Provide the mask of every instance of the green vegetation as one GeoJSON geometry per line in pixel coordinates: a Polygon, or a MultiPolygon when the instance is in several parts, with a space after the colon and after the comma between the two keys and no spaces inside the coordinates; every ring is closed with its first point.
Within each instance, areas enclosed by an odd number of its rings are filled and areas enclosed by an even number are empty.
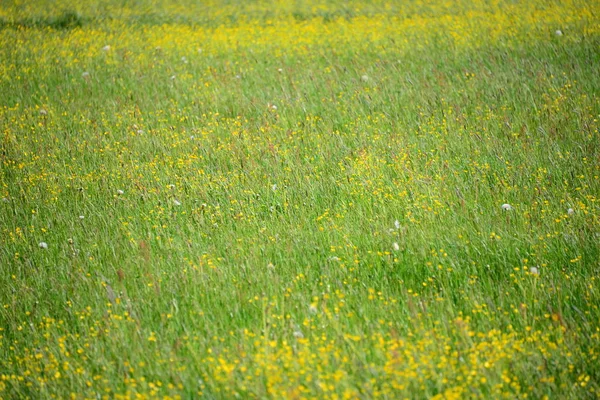
{"type": "Polygon", "coordinates": [[[464,2],[258,2],[86,2],[78,8],[65,1],[11,1],[0,4],[0,132],[0,398],[449,398],[597,398],[600,394],[600,22],[598,1],[464,2]]]}

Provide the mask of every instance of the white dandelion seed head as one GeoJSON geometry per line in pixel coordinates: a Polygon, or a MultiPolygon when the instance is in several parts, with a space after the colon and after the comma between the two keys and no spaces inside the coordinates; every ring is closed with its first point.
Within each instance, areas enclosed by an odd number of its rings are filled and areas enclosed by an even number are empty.
{"type": "Polygon", "coordinates": [[[555,33],[556,36],[562,36],[563,34],[564,33],[560,30],[556,30],[555,33]]]}
{"type": "Polygon", "coordinates": [[[109,45],[104,45],[106,46],[102,47],[102,51],[108,52],[111,48],[111,46],[109,45]]]}
{"type": "Polygon", "coordinates": [[[533,275],[539,275],[539,269],[537,267],[533,266],[531,268],[530,266],[529,272],[533,275]]]}
{"type": "Polygon", "coordinates": [[[569,208],[567,211],[568,215],[573,215],[575,211],[574,210],[573,208],[569,208]]]}
{"type": "Polygon", "coordinates": [[[40,115],[45,116],[48,114],[47,110],[43,109],[40,109],[39,112],[40,115]]]}
{"type": "Polygon", "coordinates": [[[369,76],[365,74],[366,75],[362,75],[361,78],[361,79],[363,82],[367,82],[369,80],[369,76]]]}
{"type": "Polygon", "coordinates": [[[44,249],[48,249],[48,244],[45,242],[40,242],[39,244],[39,248],[44,249]]]}
{"type": "Polygon", "coordinates": [[[275,105],[271,105],[271,109],[273,110],[277,110],[279,108],[275,105]]]}
{"type": "Polygon", "coordinates": [[[514,209],[513,208],[510,204],[506,203],[504,204],[502,204],[501,208],[506,211],[510,211],[514,209]]]}
{"type": "Polygon", "coordinates": [[[124,193],[124,191],[120,189],[119,189],[115,192],[119,195],[123,195],[124,193]]]}
{"type": "Polygon", "coordinates": [[[395,251],[399,251],[400,249],[400,247],[398,243],[396,242],[395,241],[392,245],[393,250],[395,251]]]}
{"type": "Polygon", "coordinates": [[[173,199],[173,204],[176,206],[180,206],[182,203],[175,199],[173,199]]]}
{"type": "Polygon", "coordinates": [[[396,229],[400,229],[400,222],[397,220],[395,220],[394,225],[396,229]]]}

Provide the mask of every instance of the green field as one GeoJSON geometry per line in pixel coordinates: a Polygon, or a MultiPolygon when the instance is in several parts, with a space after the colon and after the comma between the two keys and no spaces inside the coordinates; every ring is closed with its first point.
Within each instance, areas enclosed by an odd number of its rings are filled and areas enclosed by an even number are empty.
{"type": "Polygon", "coordinates": [[[67,0],[0,1],[0,399],[309,398],[324,399],[421,398],[595,399],[600,397],[600,6],[599,0],[397,1],[213,1],[91,0],[79,5],[67,0]]]}

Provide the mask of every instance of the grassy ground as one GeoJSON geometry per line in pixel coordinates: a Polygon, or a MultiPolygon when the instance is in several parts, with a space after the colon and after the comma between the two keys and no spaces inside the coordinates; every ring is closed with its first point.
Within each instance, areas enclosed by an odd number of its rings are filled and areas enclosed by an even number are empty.
{"type": "Polygon", "coordinates": [[[53,2],[12,0],[0,3],[0,198],[0,398],[252,398],[597,398],[600,394],[600,6],[597,1],[399,2],[218,2],[91,1],[77,7],[65,0],[53,2]]]}

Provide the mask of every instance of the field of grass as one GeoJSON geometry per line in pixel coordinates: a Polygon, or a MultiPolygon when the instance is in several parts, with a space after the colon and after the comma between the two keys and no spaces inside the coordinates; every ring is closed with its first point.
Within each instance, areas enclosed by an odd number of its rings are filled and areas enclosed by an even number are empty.
{"type": "Polygon", "coordinates": [[[71,1],[9,0],[0,2],[0,399],[27,398],[198,398],[415,398],[595,399],[600,394],[600,1],[481,1],[214,1],[94,0],[78,5],[71,1]]]}

